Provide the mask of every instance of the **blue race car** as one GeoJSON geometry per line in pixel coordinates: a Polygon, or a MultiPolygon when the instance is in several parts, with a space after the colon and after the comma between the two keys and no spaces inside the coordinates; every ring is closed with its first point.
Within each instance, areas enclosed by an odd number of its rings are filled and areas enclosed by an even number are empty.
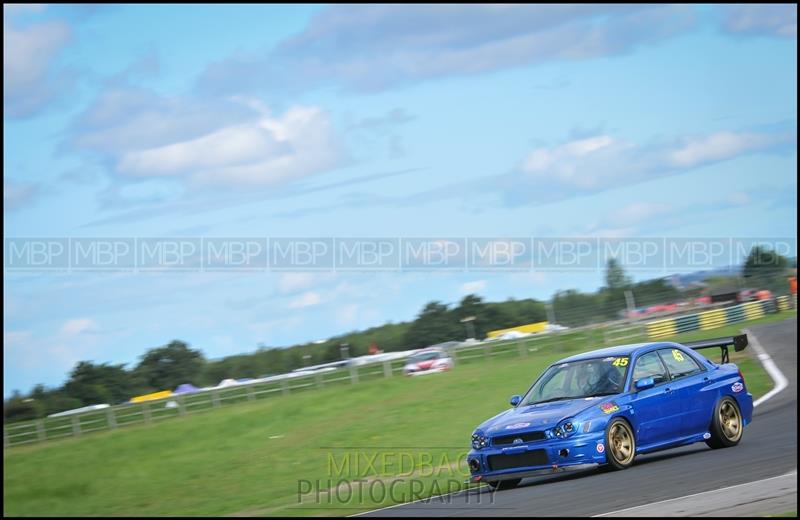
{"type": "Polygon", "coordinates": [[[603,466],[609,469],[625,469],[632,464],[636,455],[703,441],[712,448],[730,447],[740,443],[744,426],[752,421],[753,400],[745,385],[744,377],[736,365],[728,361],[728,346],[740,352],[748,345],[745,334],[690,343],[658,342],[611,347],[568,357],[549,366],[523,396],[514,395],[509,402],[513,407],[482,423],[474,432],[467,460],[471,475],[468,482],[485,482],[496,489],[514,488],[522,478],[556,471],[603,466]],[[696,352],[705,348],[721,348],[722,364],[714,363],[696,352]]]}

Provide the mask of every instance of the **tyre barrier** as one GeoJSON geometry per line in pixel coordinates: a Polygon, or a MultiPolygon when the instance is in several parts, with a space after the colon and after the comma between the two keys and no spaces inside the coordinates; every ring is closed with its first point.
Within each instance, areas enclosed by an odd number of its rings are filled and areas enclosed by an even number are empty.
{"type": "Polygon", "coordinates": [[[763,317],[767,314],[788,310],[794,307],[795,301],[791,296],[780,296],[776,298],[749,302],[725,308],[712,310],[689,315],[652,321],[646,324],[647,335],[651,339],[663,338],[686,332],[712,329],[738,322],[753,320],[763,317]]]}

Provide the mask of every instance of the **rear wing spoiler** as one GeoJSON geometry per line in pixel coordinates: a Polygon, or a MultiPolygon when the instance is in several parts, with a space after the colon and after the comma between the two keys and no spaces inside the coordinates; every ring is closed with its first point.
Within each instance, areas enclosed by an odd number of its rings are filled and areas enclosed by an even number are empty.
{"type": "Polygon", "coordinates": [[[748,339],[746,334],[739,334],[741,335],[723,337],[684,343],[685,346],[694,350],[698,350],[708,348],[720,348],[722,353],[722,358],[721,363],[724,364],[729,362],[728,347],[732,345],[737,352],[744,350],[748,344],[748,339]]]}

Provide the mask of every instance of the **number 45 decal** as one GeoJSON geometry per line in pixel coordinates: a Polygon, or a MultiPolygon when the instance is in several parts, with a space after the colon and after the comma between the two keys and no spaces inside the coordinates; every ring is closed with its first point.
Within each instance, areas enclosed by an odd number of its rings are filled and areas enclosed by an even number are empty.
{"type": "Polygon", "coordinates": [[[612,365],[617,366],[623,367],[628,365],[628,358],[616,358],[612,363],[612,365]]]}

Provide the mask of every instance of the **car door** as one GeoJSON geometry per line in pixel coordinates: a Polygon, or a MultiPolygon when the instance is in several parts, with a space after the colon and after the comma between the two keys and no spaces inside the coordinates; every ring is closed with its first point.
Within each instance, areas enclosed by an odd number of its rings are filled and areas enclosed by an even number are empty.
{"type": "Polygon", "coordinates": [[[676,425],[681,419],[682,410],[680,401],[672,389],[668,371],[657,351],[651,351],[638,357],[635,362],[631,383],[632,404],[634,408],[634,416],[637,423],[637,437],[640,447],[644,448],[648,446],[668,441],[676,437],[676,425]],[[635,388],[636,381],[652,376],[656,384],[650,388],[639,391],[635,388]]]}
{"type": "Polygon", "coordinates": [[[680,433],[682,437],[707,432],[709,427],[714,396],[714,392],[704,392],[703,389],[709,384],[709,377],[707,372],[693,357],[690,353],[678,348],[658,349],[659,355],[666,366],[671,380],[670,387],[680,402],[681,412],[680,433]]]}

